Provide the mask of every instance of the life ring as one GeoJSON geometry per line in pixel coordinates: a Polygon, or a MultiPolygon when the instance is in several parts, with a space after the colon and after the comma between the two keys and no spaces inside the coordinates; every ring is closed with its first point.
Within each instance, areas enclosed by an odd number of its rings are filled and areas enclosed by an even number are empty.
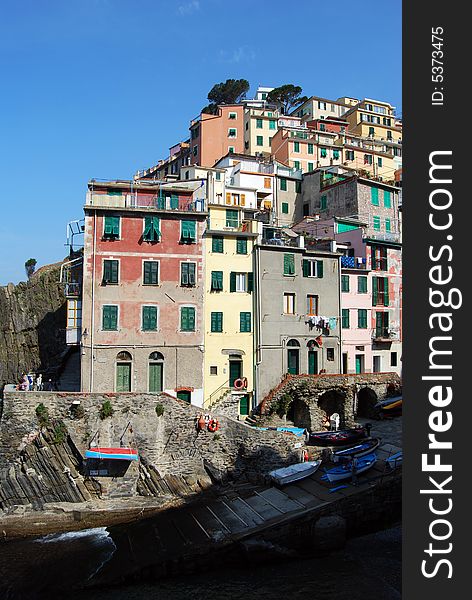
{"type": "Polygon", "coordinates": [[[240,390],[238,389],[242,389],[245,387],[244,380],[245,379],[239,378],[235,380],[233,384],[234,388],[240,390]]]}
{"type": "Polygon", "coordinates": [[[212,419],[208,424],[208,431],[212,432],[216,432],[219,428],[219,423],[216,419],[212,419]]]}

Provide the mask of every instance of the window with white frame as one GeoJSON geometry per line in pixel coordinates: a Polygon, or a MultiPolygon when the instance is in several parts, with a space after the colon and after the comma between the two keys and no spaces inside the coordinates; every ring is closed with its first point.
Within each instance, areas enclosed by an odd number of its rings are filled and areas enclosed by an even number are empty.
{"type": "Polygon", "coordinates": [[[295,294],[293,293],[284,293],[283,304],[283,308],[284,314],[295,314],[295,294]]]}

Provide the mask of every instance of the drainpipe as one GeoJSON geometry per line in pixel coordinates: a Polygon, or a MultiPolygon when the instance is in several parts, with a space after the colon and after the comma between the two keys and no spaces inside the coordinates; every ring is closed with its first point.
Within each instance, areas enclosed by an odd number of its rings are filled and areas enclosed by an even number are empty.
{"type": "Polygon", "coordinates": [[[91,310],[91,317],[90,348],[90,393],[93,393],[94,375],[94,334],[95,312],[95,279],[96,257],[96,210],[94,211],[93,224],[94,232],[92,253],[93,257],[92,268],[91,310]]]}
{"type": "Polygon", "coordinates": [[[339,330],[339,373],[342,374],[342,357],[343,353],[342,326],[342,306],[341,301],[342,303],[341,284],[341,255],[338,258],[338,290],[339,312],[338,326],[339,330]]]}
{"type": "Polygon", "coordinates": [[[257,241],[254,250],[254,268],[255,274],[254,278],[255,282],[255,288],[253,301],[255,320],[255,334],[253,340],[253,344],[255,352],[254,370],[255,374],[254,379],[254,402],[257,406],[259,386],[259,379],[260,373],[259,366],[261,362],[260,358],[261,332],[261,309],[260,305],[261,299],[260,287],[259,283],[261,278],[260,263],[260,248],[257,241]]]}

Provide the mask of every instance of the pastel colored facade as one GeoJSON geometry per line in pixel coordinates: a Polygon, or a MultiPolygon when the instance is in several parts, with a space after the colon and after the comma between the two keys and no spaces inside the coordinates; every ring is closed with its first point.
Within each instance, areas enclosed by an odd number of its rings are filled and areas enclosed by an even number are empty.
{"type": "Polygon", "coordinates": [[[272,152],[271,148],[272,140],[278,129],[278,121],[279,113],[275,105],[262,108],[254,107],[247,107],[244,112],[244,152],[251,155],[261,154],[270,155],[272,152]]]}
{"type": "Polygon", "coordinates": [[[181,168],[190,163],[190,139],[176,144],[169,149],[169,154],[167,158],[159,161],[156,165],[144,170],[139,170],[135,175],[134,179],[137,180],[145,179],[168,180],[174,180],[178,179],[181,168]]]}
{"type": "Polygon", "coordinates": [[[190,163],[209,167],[213,167],[218,160],[229,152],[243,153],[245,148],[244,143],[245,138],[244,127],[244,106],[240,104],[218,106],[218,115],[212,115],[203,113],[196,119],[191,122],[190,129],[190,163]]]}
{"type": "Polygon", "coordinates": [[[349,131],[353,134],[363,137],[371,137],[375,139],[386,140],[391,140],[395,142],[401,142],[402,138],[402,127],[396,119],[393,106],[387,102],[367,99],[364,99],[347,111],[343,116],[349,123],[349,131]]]}
{"type": "Polygon", "coordinates": [[[338,142],[342,147],[343,157],[342,162],[343,166],[365,173],[371,177],[387,182],[394,182],[395,172],[402,164],[402,146],[400,143],[392,142],[386,140],[382,141],[371,138],[364,138],[347,133],[341,135],[338,142]]]}
{"type": "Polygon", "coordinates": [[[334,117],[342,117],[350,107],[346,104],[338,100],[335,101],[315,96],[312,96],[304,103],[291,112],[293,114],[300,117],[304,122],[316,119],[322,119],[334,117]]]}
{"type": "Polygon", "coordinates": [[[85,213],[81,381],[82,391],[93,392],[129,391],[136,392],[166,392],[200,406],[203,402],[203,369],[204,231],[207,214],[197,184],[161,186],[144,182],[119,182],[89,183],[85,213]]]}
{"type": "Polygon", "coordinates": [[[303,237],[291,245],[275,245],[264,237],[261,245],[256,246],[255,259],[257,299],[256,312],[256,386],[258,402],[274,387],[279,383],[286,373],[305,373],[318,374],[322,369],[328,373],[339,373],[341,366],[341,333],[339,323],[340,310],[339,255],[331,252],[324,252],[303,248],[303,237]],[[311,319],[317,316],[329,317],[334,327],[318,329],[311,319]]]}
{"type": "Polygon", "coordinates": [[[214,403],[231,393],[234,400],[239,402],[239,413],[243,416],[248,415],[253,406],[254,384],[254,340],[253,336],[254,318],[253,308],[254,298],[253,249],[257,234],[257,222],[247,218],[248,214],[240,205],[210,204],[209,226],[205,234],[206,246],[205,305],[205,319],[204,342],[205,347],[204,370],[205,406],[211,407],[214,403]],[[238,380],[244,381],[243,386],[238,380]]]}

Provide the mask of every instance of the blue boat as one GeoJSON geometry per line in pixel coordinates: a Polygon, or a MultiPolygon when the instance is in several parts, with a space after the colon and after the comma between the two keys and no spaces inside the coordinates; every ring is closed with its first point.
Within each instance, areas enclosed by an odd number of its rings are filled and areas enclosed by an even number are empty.
{"type": "Polygon", "coordinates": [[[130,448],[124,448],[118,447],[112,448],[95,447],[88,449],[85,453],[85,459],[113,460],[138,461],[138,454],[137,450],[130,448]]]}
{"type": "Polygon", "coordinates": [[[354,446],[337,451],[333,453],[333,462],[339,462],[343,460],[348,460],[354,457],[358,458],[371,453],[375,451],[378,447],[380,443],[380,438],[373,438],[362,442],[354,446]]]}
{"type": "Polygon", "coordinates": [[[350,478],[354,475],[357,475],[366,471],[374,465],[377,459],[375,452],[370,454],[366,455],[359,458],[355,457],[350,461],[339,465],[326,471],[326,472],[321,478],[322,480],[332,482],[350,478]],[[352,460],[356,461],[355,470],[353,470],[352,460]]]}
{"type": "Polygon", "coordinates": [[[389,470],[393,470],[398,467],[402,465],[402,451],[398,451],[387,459],[386,460],[386,465],[389,470]]]}

